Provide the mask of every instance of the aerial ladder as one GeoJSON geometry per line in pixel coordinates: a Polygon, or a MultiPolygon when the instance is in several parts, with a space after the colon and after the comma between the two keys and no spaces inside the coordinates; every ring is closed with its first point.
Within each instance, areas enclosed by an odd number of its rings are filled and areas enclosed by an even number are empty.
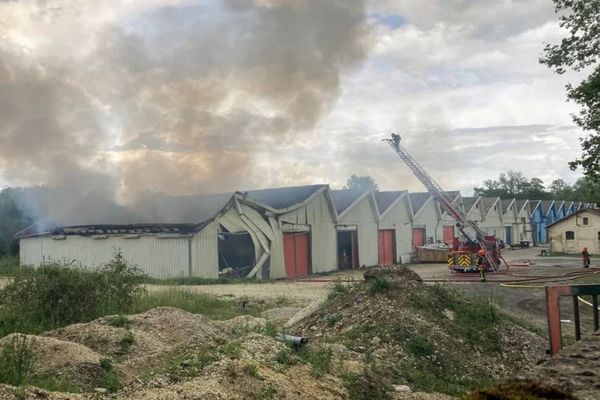
{"type": "Polygon", "coordinates": [[[457,222],[457,226],[465,238],[469,242],[476,242],[480,249],[484,250],[487,265],[489,270],[498,271],[500,266],[500,249],[495,238],[486,235],[475,222],[468,219],[464,210],[459,207],[455,206],[454,201],[446,194],[442,188],[425,170],[400,144],[401,138],[399,134],[392,133],[390,138],[384,139],[405,163],[417,178],[421,181],[428,191],[434,198],[457,222]],[[475,236],[474,241],[467,232],[467,228],[473,229],[475,236]]]}

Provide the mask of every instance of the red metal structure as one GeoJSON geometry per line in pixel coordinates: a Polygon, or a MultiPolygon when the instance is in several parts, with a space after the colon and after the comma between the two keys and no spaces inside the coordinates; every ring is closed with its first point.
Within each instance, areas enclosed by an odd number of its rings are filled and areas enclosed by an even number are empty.
{"type": "Polygon", "coordinates": [[[423,184],[436,201],[457,221],[457,226],[460,230],[466,239],[459,251],[449,257],[449,265],[452,261],[451,269],[459,271],[472,271],[476,269],[483,268],[487,270],[498,271],[500,263],[500,247],[495,237],[486,236],[476,223],[468,219],[466,214],[460,207],[455,207],[452,200],[444,191],[441,187],[424,169],[400,144],[401,138],[398,134],[392,133],[390,138],[384,139],[413,173],[423,184]],[[476,255],[480,248],[485,250],[485,260],[478,260],[476,255]],[[466,231],[466,227],[472,229],[475,233],[475,240],[472,240],[466,231]]]}

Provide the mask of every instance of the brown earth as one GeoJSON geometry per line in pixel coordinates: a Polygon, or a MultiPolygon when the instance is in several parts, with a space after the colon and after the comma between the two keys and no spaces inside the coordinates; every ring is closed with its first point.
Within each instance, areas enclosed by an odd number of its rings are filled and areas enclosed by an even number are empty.
{"type": "MultiPolygon", "coordinates": [[[[431,375],[447,373],[453,376],[450,383],[467,382],[472,371],[493,379],[503,378],[525,365],[534,363],[544,352],[546,340],[518,326],[503,320],[491,333],[498,336],[499,349],[491,350],[484,344],[470,344],[457,334],[460,312],[437,302],[430,285],[422,284],[418,276],[406,268],[389,268],[375,272],[375,276],[392,281],[392,290],[370,293],[368,283],[358,282],[345,286],[336,285],[341,292],[321,305],[317,302],[312,305],[313,313],[294,323],[286,332],[304,335],[310,339],[306,352],[298,352],[270,336],[268,320],[280,327],[297,312],[298,308],[284,307],[265,311],[262,318],[243,316],[224,321],[215,321],[174,308],[162,307],[125,318],[106,317],[84,324],[76,324],[33,338],[43,346],[36,348],[36,357],[43,357],[47,366],[39,373],[74,371],[69,377],[71,383],[81,388],[84,394],[69,394],[28,389],[16,389],[0,385],[0,399],[44,398],[49,400],[106,398],[123,399],[349,399],[347,376],[359,377],[358,388],[382,384],[389,390],[392,399],[428,400],[446,400],[451,396],[433,393],[419,393],[410,371],[424,367],[430,368],[431,375]],[[109,359],[123,388],[112,395],[95,393],[98,369],[102,358],[109,359]],[[423,337],[425,354],[416,357],[407,345],[414,336],[423,337]],[[362,377],[376,375],[380,371],[397,371],[381,381],[365,381],[362,377]],[[324,354],[330,357],[330,363],[324,371],[318,368],[324,354]]],[[[267,284],[255,285],[265,291],[267,284]]]]}

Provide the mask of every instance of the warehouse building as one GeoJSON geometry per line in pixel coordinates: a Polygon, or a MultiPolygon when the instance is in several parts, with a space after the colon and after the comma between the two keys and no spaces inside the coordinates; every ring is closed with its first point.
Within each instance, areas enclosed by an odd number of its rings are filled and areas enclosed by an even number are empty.
{"type": "Polygon", "coordinates": [[[502,215],[502,221],[504,229],[504,242],[510,246],[518,243],[519,239],[519,235],[518,212],[517,208],[516,199],[501,199],[500,203],[502,215]]]}
{"type": "Polygon", "coordinates": [[[378,242],[379,256],[379,265],[387,265],[395,263],[406,263],[410,262],[413,246],[412,226],[414,222],[410,199],[407,191],[381,191],[375,193],[379,215],[378,227],[379,231],[379,238],[378,242]]]}
{"type": "Polygon", "coordinates": [[[158,278],[184,277],[189,276],[216,278],[223,275],[231,275],[264,278],[275,278],[307,275],[311,273],[328,272],[336,269],[336,214],[328,185],[307,186],[250,191],[227,194],[154,199],[143,204],[140,208],[157,218],[179,220],[175,223],[142,223],[123,225],[86,225],[70,227],[52,226],[37,224],[20,233],[21,253],[21,265],[39,265],[53,260],[73,262],[89,267],[97,267],[110,261],[115,251],[120,250],[125,258],[150,276],[158,278]]]}
{"type": "Polygon", "coordinates": [[[533,244],[533,238],[532,233],[533,231],[531,223],[531,209],[529,200],[524,200],[520,199],[516,200],[517,218],[517,223],[518,241],[528,242],[529,244],[533,244]]]}
{"type": "Polygon", "coordinates": [[[332,195],[338,215],[337,220],[337,247],[338,269],[342,270],[349,269],[355,269],[361,266],[372,266],[378,264],[378,225],[379,213],[376,199],[373,191],[345,190],[333,190],[332,195]]]}
{"type": "Polygon", "coordinates": [[[500,198],[498,197],[482,197],[480,202],[483,214],[483,218],[479,225],[483,232],[490,236],[495,236],[501,240],[505,240],[505,231],[502,220],[502,212],[500,198]]]}
{"type": "Polygon", "coordinates": [[[439,209],[433,197],[427,192],[421,193],[411,193],[408,195],[413,215],[412,238],[412,243],[413,247],[420,247],[426,244],[431,244],[436,242],[436,234],[440,218],[439,209]]]}
{"type": "MultiPolygon", "coordinates": [[[[440,241],[450,246],[451,246],[455,237],[460,237],[461,235],[459,228],[458,229],[456,219],[451,215],[442,207],[438,204],[440,215],[440,221],[437,229],[435,241],[439,242],[440,241]]],[[[446,196],[450,198],[453,204],[459,209],[463,209],[462,197],[459,191],[448,191],[450,192],[445,192],[446,196]]]]}

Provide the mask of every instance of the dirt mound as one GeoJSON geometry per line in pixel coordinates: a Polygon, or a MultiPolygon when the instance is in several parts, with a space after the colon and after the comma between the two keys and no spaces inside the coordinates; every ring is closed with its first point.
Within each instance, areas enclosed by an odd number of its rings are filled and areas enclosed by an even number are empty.
{"type": "Polygon", "coordinates": [[[280,308],[275,308],[267,310],[262,313],[262,317],[271,322],[280,325],[284,324],[297,314],[297,313],[304,308],[298,307],[278,307],[280,308]]]}
{"type": "Polygon", "coordinates": [[[381,385],[408,385],[414,390],[437,391],[454,395],[463,393],[474,386],[510,375],[524,366],[533,364],[544,355],[546,344],[545,339],[516,325],[486,299],[470,299],[444,286],[423,284],[407,267],[372,268],[366,281],[345,286],[338,285],[329,299],[320,310],[297,323],[290,331],[295,334],[309,337],[312,343],[337,343],[362,356],[370,370],[383,371],[379,375],[388,380],[381,385]]]}
{"type": "Polygon", "coordinates": [[[5,400],[32,400],[36,399],[51,400],[75,400],[84,399],[83,395],[71,394],[65,394],[57,392],[50,392],[36,388],[31,387],[18,389],[11,386],[0,384],[0,399],[5,400]]]}
{"type": "Polygon", "coordinates": [[[247,331],[256,330],[265,327],[267,322],[265,318],[260,318],[248,315],[244,315],[228,319],[230,320],[220,321],[220,326],[229,332],[247,331]]]}

